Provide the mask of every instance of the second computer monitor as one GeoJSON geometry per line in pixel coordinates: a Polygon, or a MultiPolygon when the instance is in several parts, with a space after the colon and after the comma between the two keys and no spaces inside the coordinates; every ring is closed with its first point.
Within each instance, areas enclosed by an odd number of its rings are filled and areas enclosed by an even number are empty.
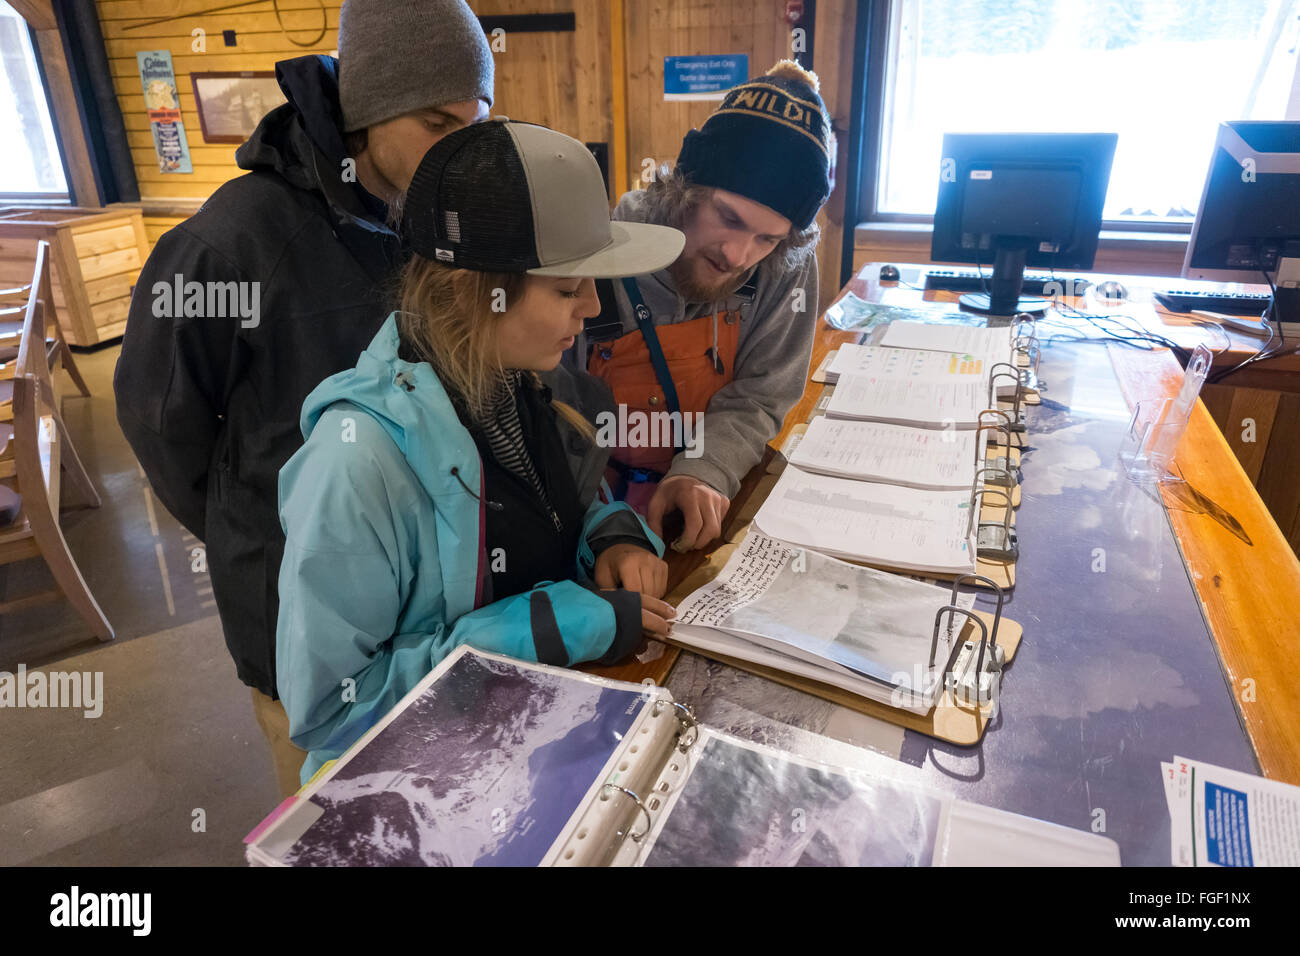
{"type": "Polygon", "coordinates": [[[933,228],[931,256],[934,261],[970,263],[992,267],[988,295],[962,296],[962,307],[997,316],[1045,310],[1047,302],[1020,296],[1024,267],[1078,270],[1093,266],[1117,135],[1110,133],[1067,134],[1060,133],[980,134],[945,134],[940,170],[940,183],[933,228]]]}

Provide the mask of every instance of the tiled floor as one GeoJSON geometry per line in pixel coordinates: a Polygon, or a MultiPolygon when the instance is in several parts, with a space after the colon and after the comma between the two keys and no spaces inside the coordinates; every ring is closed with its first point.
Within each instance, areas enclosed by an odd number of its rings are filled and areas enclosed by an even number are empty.
{"type": "MultiPolygon", "coordinates": [[[[116,632],[116,640],[100,644],[65,601],[0,617],[0,671],[15,673],[21,663],[29,670],[103,673],[103,715],[86,718],[82,709],[0,709],[0,864],[160,865],[242,863],[242,836],[279,802],[269,752],[253,716],[248,690],[236,677],[221,632],[198,544],[155,500],[116,423],[111,381],[119,346],[74,356],[92,391],[91,397],[68,396],[62,410],[75,444],[103,499],[100,509],[65,513],[64,533],[87,582],[116,632]]],[[[39,560],[0,568],[0,598],[13,599],[53,583],[39,560]]]]}

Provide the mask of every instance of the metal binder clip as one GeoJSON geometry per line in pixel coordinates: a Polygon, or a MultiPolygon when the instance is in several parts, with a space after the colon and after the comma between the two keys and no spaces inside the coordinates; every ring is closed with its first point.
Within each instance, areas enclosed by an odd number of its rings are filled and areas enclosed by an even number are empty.
{"type": "MultiPolygon", "coordinates": [[[[967,705],[987,702],[981,698],[993,699],[996,695],[992,674],[985,674],[984,662],[989,633],[985,622],[972,612],[950,603],[936,612],[932,636],[930,668],[933,673],[940,628],[944,615],[948,616],[947,638],[951,649],[938,683],[945,690],[950,690],[959,702],[967,705]],[[953,619],[958,614],[976,625],[982,634],[976,646],[970,641],[953,642],[953,619]],[[970,657],[977,657],[975,667],[971,666],[970,657]]],[[[988,654],[989,663],[997,662],[999,685],[1001,664],[1004,657],[999,650],[988,654]]]]}
{"type": "Polygon", "coordinates": [[[1019,368],[1005,362],[999,362],[990,367],[990,375],[987,393],[987,402],[990,407],[996,407],[995,400],[997,381],[1003,378],[1009,378],[1015,385],[1015,390],[1012,409],[1007,426],[1010,431],[1022,432],[1026,430],[1024,410],[1022,406],[1022,400],[1024,388],[1021,377],[1019,368]],[[1003,367],[1008,371],[996,371],[1003,367]]]}
{"type": "MultiPolygon", "coordinates": [[[[996,459],[993,464],[1000,467],[1009,467],[1009,449],[1013,447],[1010,428],[1011,420],[1010,414],[1001,408],[988,408],[978,413],[976,435],[977,439],[976,450],[976,461],[978,465],[979,457],[978,437],[980,432],[987,429],[1002,433],[1003,443],[1008,450],[1008,456],[1003,456],[996,459]],[[987,414],[1001,419],[1002,424],[989,424],[984,421],[987,414]]],[[[997,448],[996,442],[992,447],[997,448]]]]}
{"type": "Polygon", "coordinates": [[[948,631],[951,642],[953,614],[960,614],[980,627],[981,635],[979,642],[965,641],[956,647],[944,674],[944,688],[951,690],[958,701],[967,705],[988,703],[996,700],[999,694],[1002,669],[1005,662],[1005,653],[996,641],[1005,596],[997,584],[985,576],[967,573],[958,577],[953,583],[949,604],[937,611],[932,639],[931,660],[932,667],[937,642],[939,625],[943,615],[948,613],[948,631]],[[988,628],[980,617],[956,605],[960,584],[968,582],[983,584],[993,589],[997,596],[997,603],[992,629],[988,628]]]}
{"type": "Polygon", "coordinates": [[[985,485],[1009,489],[1014,488],[1017,483],[1016,477],[1006,467],[991,466],[987,465],[976,470],[975,480],[978,484],[981,475],[988,475],[984,480],[985,485]]]}
{"type": "Polygon", "coordinates": [[[972,492],[969,505],[970,509],[966,534],[968,540],[975,531],[977,556],[995,561],[1014,562],[1018,559],[1018,542],[1015,530],[1011,525],[1012,509],[1010,495],[1006,490],[979,484],[978,474],[972,486],[972,492]],[[978,510],[987,494],[999,495],[1005,502],[1004,516],[1002,523],[977,521],[978,510]]]}
{"type": "Polygon", "coordinates": [[[632,798],[638,808],[645,815],[646,823],[645,829],[638,833],[630,832],[630,827],[627,831],[620,829],[617,833],[620,839],[629,837],[635,842],[640,842],[650,830],[652,823],[652,818],[649,811],[642,800],[636,793],[629,789],[613,783],[605,783],[601,789],[612,789],[620,792],[632,798]]]}
{"type": "MultiPolygon", "coordinates": [[[[979,439],[980,433],[986,430],[1001,432],[1006,452],[1002,454],[997,454],[1001,449],[996,441],[987,444],[985,448],[984,468],[1004,472],[1010,475],[1012,470],[1009,455],[1011,444],[1010,433],[1005,424],[979,424],[976,429],[975,464],[980,465],[980,454],[979,439]]],[[[984,414],[993,413],[1002,416],[1007,422],[1010,418],[1001,409],[988,409],[980,413],[981,419],[984,414]]]]}
{"type": "Polygon", "coordinates": [[[661,712],[663,706],[670,705],[679,711],[677,719],[682,728],[678,733],[678,740],[677,749],[682,753],[686,753],[697,740],[699,733],[698,721],[691,707],[676,701],[671,701],[660,698],[656,701],[652,710],[652,716],[657,717],[661,712]],[[684,739],[689,732],[689,738],[684,739]]]}
{"type": "Polygon", "coordinates": [[[1032,370],[1036,378],[1041,356],[1041,349],[1036,340],[1021,349],[1014,350],[1015,367],[1022,370],[1032,370]]]}

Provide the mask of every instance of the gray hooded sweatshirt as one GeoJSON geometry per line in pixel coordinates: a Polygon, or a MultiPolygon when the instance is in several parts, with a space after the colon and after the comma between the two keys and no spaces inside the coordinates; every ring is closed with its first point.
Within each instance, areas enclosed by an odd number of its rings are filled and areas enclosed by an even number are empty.
{"type": "MultiPolygon", "coordinates": [[[[725,310],[739,310],[741,323],[733,381],[718,391],[707,406],[699,457],[689,458],[682,452],[674,458],[667,476],[684,475],[696,478],[728,497],[734,497],[745,474],[761,459],[766,443],[778,434],[787,413],[802,395],[807,379],[818,308],[818,273],[816,255],[810,255],[803,266],[795,270],[778,270],[767,260],[760,262],[737,292],[713,302],[694,302],[683,299],[666,269],[637,278],[639,290],[656,326],[680,323],[725,310]]],[[[646,222],[645,191],[636,190],[622,196],[612,218],[619,221],[646,222]]],[[[625,334],[638,334],[631,304],[620,282],[613,285],[625,334]]],[[[578,355],[587,353],[583,342],[578,355]]]]}

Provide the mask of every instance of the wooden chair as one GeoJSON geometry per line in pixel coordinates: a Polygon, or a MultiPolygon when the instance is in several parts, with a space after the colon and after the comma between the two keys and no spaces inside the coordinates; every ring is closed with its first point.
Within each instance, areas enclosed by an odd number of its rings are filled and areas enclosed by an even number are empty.
{"type": "Polygon", "coordinates": [[[12,378],[6,382],[12,395],[12,423],[0,433],[0,441],[8,434],[2,460],[12,462],[12,475],[23,502],[16,521],[0,529],[0,565],[39,555],[52,573],[59,587],[18,599],[0,603],[0,613],[32,606],[65,596],[100,640],[112,640],[114,632],[86,584],[70,552],[59,523],[61,492],[64,479],[83,506],[98,507],[101,501],[74,448],[60,414],[51,375],[47,334],[53,302],[50,283],[48,242],[39,243],[35,270],[17,344],[12,378]]]}
{"type": "MultiPolygon", "coordinates": [[[[28,301],[31,296],[31,285],[0,290],[0,422],[12,421],[12,379],[28,301]]],[[[90,391],[75,362],[57,318],[52,298],[48,300],[45,334],[47,361],[52,377],[65,370],[83,397],[89,397],[90,391]]]]}

